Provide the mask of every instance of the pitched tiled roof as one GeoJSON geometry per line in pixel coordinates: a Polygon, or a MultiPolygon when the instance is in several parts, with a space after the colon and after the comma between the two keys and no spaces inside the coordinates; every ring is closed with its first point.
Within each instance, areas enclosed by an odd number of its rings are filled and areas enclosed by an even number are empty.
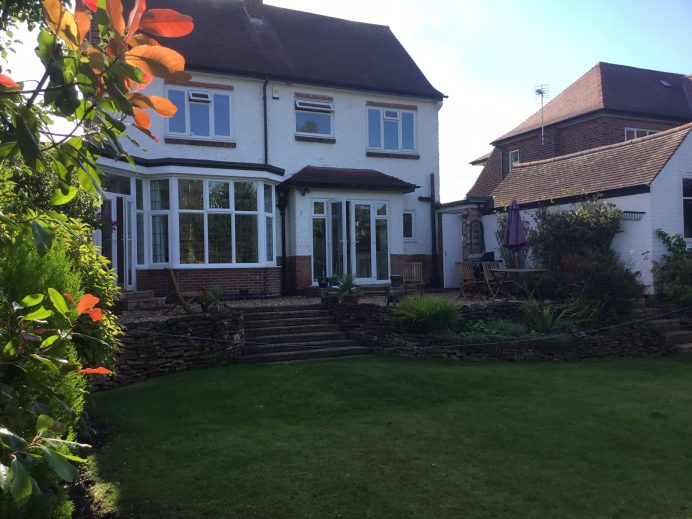
{"type": "Polygon", "coordinates": [[[495,207],[503,207],[509,205],[515,199],[520,205],[564,198],[610,192],[642,186],[649,186],[692,130],[692,122],[673,129],[637,139],[545,160],[515,165],[510,173],[492,193],[495,207]]]}
{"type": "Polygon", "coordinates": [[[491,151],[475,159],[470,162],[471,165],[481,165],[485,164],[488,160],[492,152],[493,151],[491,151]]]}
{"type": "MultiPolygon", "coordinates": [[[[546,126],[578,116],[604,109],[623,112],[658,116],[680,120],[682,122],[692,120],[692,81],[689,76],[600,62],[544,106],[544,122],[546,126]]],[[[540,109],[514,129],[494,141],[498,142],[541,127],[541,112],[540,109]]]]}
{"type": "Polygon", "coordinates": [[[195,23],[195,30],[187,37],[171,39],[161,39],[162,43],[180,52],[186,59],[186,69],[274,79],[434,99],[440,99],[444,96],[430,84],[416,64],[388,27],[351,21],[266,5],[254,0],[251,11],[255,19],[250,21],[241,0],[148,0],[147,8],[170,8],[192,16],[195,23]],[[257,22],[257,16],[263,17],[264,23],[257,22]]]}
{"type": "Polygon", "coordinates": [[[418,186],[404,181],[375,170],[365,169],[355,169],[306,166],[280,185],[284,187],[338,188],[345,189],[395,191],[403,193],[413,192],[418,186]]]}
{"type": "Polygon", "coordinates": [[[495,187],[500,183],[502,179],[501,175],[502,169],[501,165],[502,157],[501,149],[496,146],[491,153],[480,174],[466,196],[489,196],[495,187]]]}

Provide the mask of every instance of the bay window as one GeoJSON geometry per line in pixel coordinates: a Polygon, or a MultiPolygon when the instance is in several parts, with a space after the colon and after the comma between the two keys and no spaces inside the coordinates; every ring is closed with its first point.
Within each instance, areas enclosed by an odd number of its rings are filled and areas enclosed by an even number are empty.
{"type": "Polygon", "coordinates": [[[228,92],[217,92],[209,90],[199,90],[176,87],[167,88],[167,97],[177,108],[176,114],[168,120],[168,134],[210,139],[229,139],[233,138],[232,119],[232,94],[228,92]]]}
{"type": "Polygon", "coordinates": [[[136,180],[137,197],[135,206],[137,242],[136,257],[138,265],[172,264],[187,267],[250,265],[273,263],[275,259],[275,189],[273,185],[253,180],[221,180],[184,178],[136,180]]]}
{"type": "Polygon", "coordinates": [[[374,150],[401,152],[408,152],[415,151],[416,145],[415,112],[408,110],[368,107],[368,148],[374,150]]]}

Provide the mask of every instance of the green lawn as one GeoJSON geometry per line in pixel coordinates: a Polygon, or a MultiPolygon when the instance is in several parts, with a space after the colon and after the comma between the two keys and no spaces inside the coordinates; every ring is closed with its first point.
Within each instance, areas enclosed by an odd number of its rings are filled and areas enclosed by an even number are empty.
{"type": "Polygon", "coordinates": [[[111,485],[110,502],[122,517],[150,518],[297,517],[587,518],[692,518],[692,359],[679,357],[657,360],[624,360],[569,364],[520,364],[468,365],[377,357],[288,364],[233,367],[176,374],[131,387],[96,395],[99,417],[113,425],[116,435],[93,456],[93,469],[106,484],[95,487],[98,494],[111,485]]]}

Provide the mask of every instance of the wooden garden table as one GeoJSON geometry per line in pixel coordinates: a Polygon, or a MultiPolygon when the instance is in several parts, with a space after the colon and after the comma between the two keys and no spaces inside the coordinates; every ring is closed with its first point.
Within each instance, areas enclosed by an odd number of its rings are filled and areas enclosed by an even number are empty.
{"type": "Polygon", "coordinates": [[[546,271],[545,269],[531,269],[509,268],[500,268],[496,269],[491,269],[495,279],[497,287],[492,295],[492,299],[496,298],[498,294],[502,293],[507,294],[503,287],[510,277],[514,277],[519,278],[523,277],[531,282],[531,289],[529,290],[526,284],[521,284],[513,280],[516,284],[524,288],[529,298],[532,298],[537,291],[540,295],[538,288],[546,271]]]}

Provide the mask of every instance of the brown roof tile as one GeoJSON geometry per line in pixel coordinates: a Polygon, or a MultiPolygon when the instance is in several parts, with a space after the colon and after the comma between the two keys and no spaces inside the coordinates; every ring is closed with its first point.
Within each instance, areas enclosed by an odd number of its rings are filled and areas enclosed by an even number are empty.
{"type": "MultiPolygon", "coordinates": [[[[686,121],[692,120],[692,98],[689,94],[691,80],[684,75],[600,62],[544,106],[544,125],[549,125],[600,110],[607,110],[656,116],[686,121]]],[[[541,127],[541,112],[538,110],[518,126],[494,141],[499,142],[541,127]]]]}
{"type": "Polygon", "coordinates": [[[515,165],[511,172],[492,193],[495,207],[505,207],[515,199],[519,205],[608,192],[641,186],[649,186],[692,129],[692,122],[688,124],[645,137],[549,159],[515,165]]]}
{"type": "Polygon", "coordinates": [[[404,181],[397,178],[375,170],[306,166],[280,185],[284,187],[300,187],[333,188],[364,190],[396,191],[403,193],[413,192],[418,186],[404,181]]]}
{"type": "Polygon", "coordinates": [[[186,69],[263,78],[267,76],[273,79],[370,91],[432,99],[442,99],[443,95],[431,85],[413,60],[388,27],[356,22],[252,2],[253,17],[262,16],[264,23],[249,20],[241,0],[148,0],[148,8],[170,8],[192,16],[195,23],[195,30],[187,37],[171,39],[161,39],[162,43],[180,52],[186,59],[186,69]]]}
{"type": "Polygon", "coordinates": [[[494,148],[474,184],[468,192],[466,196],[490,196],[494,188],[502,181],[501,174],[502,169],[501,165],[502,157],[501,148],[494,148]]]}

